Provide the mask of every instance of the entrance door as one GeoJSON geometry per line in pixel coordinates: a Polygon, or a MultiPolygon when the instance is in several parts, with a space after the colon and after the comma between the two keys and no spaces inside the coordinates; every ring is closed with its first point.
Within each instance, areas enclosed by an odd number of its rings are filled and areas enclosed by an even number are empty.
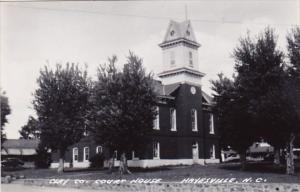
{"type": "Polygon", "coordinates": [[[196,142],[194,144],[193,142],[192,148],[192,152],[194,162],[195,161],[199,159],[199,150],[198,143],[196,142]]]}

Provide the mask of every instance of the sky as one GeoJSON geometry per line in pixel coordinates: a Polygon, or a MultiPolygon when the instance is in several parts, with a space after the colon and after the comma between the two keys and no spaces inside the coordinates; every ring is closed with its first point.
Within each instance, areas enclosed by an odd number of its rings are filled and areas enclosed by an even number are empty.
{"type": "Polygon", "coordinates": [[[57,63],[64,65],[68,62],[78,63],[82,68],[87,64],[90,77],[95,78],[97,66],[107,61],[107,58],[113,55],[117,55],[119,68],[125,63],[129,50],[143,58],[143,62],[148,72],[159,73],[162,69],[162,52],[158,44],[161,43],[166,32],[170,19],[177,21],[184,21],[186,17],[191,21],[198,42],[202,45],[198,50],[200,71],[207,74],[202,80],[202,89],[211,94],[211,88],[210,80],[217,78],[217,74],[222,72],[230,78],[234,72],[232,53],[241,37],[245,37],[248,31],[253,38],[267,26],[273,27],[278,37],[278,45],[281,50],[286,50],[286,34],[293,26],[300,25],[300,0],[280,1],[263,0],[255,1],[235,1],[231,0],[215,1],[202,1],[94,1],[14,2],[0,2],[0,88],[6,92],[12,112],[8,117],[8,122],[5,126],[5,131],[9,139],[20,137],[18,132],[28,119],[29,115],[36,116],[32,104],[34,90],[37,88],[36,80],[39,75],[39,71],[46,65],[53,68],[57,63]]]}

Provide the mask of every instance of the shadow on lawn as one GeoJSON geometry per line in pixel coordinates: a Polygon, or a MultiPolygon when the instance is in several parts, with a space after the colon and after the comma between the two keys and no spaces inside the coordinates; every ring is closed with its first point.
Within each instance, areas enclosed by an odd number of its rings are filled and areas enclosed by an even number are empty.
{"type": "MultiPolygon", "coordinates": [[[[65,173],[69,173],[76,172],[76,173],[81,172],[91,172],[102,171],[109,172],[108,168],[65,168],[64,171],[65,173]]],[[[144,168],[130,167],[129,170],[134,173],[137,172],[137,173],[142,172],[151,172],[162,171],[169,170],[171,169],[167,167],[149,168],[144,168]]],[[[118,172],[119,168],[117,167],[116,166],[113,170],[113,172],[118,172]]]]}
{"type": "MultiPolygon", "coordinates": [[[[283,165],[277,166],[275,165],[271,162],[247,162],[246,167],[244,171],[248,172],[267,173],[285,174],[286,172],[286,167],[283,165]]],[[[241,166],[240,163],[225,163],[220,165],[220,168],[223,169],[236,171],[240,171],[241,170],[241,166]]],[[[296,166],[295,170],[296,174],[300,172],[300,167],[298,166],[296,166]]]]}
{"type": "Polygon", "coordinates": [[[132,172],[155,172],[159,171],[172,170],[168,167],[164,167],[150,168],[135,168],[133,167],[128,169],[132,172]]]}

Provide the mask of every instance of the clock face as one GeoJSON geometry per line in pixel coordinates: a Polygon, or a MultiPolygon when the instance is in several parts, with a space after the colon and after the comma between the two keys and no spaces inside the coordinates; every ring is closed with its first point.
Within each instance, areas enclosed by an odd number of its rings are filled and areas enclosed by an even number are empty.
{"type": "Polygon", "coordinates": [[[196,88],[192,86],[190,90],[193,95],[196,93],[196,88]]]}

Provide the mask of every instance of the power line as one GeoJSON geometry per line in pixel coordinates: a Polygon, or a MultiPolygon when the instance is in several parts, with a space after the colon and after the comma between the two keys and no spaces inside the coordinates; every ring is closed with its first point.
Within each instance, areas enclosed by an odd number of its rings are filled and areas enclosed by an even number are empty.
{"type": "MultiPolygon", "coordinates": [[[[132,14],[128,14],[112,13],[108,13],[97,11],[92,11],[77,9],[59,9],[55,8],[39,7],[24,6],[16,5],[8,5],[6,6],[15,7],[42,10],[53,11],[66,12],[79,13],[96,14],[110,16],[129,17],[137,18],[150,19],[155,19],[166,20],[177,19],[179,20],[183,18],[160,17],[162,16],[151,16],[132,14]]],[[[247,23],[240,21],[225,20],[225,19],[220,20],[200,19],[190,19],[191,21],[196,22],[208,23],[225,24],[240,24],[238,25],[246,24],[255,25],[282,26],[300,27],[300,24],[277,23],[259,23],[255,22],[251,23],[247,23]]]]}

